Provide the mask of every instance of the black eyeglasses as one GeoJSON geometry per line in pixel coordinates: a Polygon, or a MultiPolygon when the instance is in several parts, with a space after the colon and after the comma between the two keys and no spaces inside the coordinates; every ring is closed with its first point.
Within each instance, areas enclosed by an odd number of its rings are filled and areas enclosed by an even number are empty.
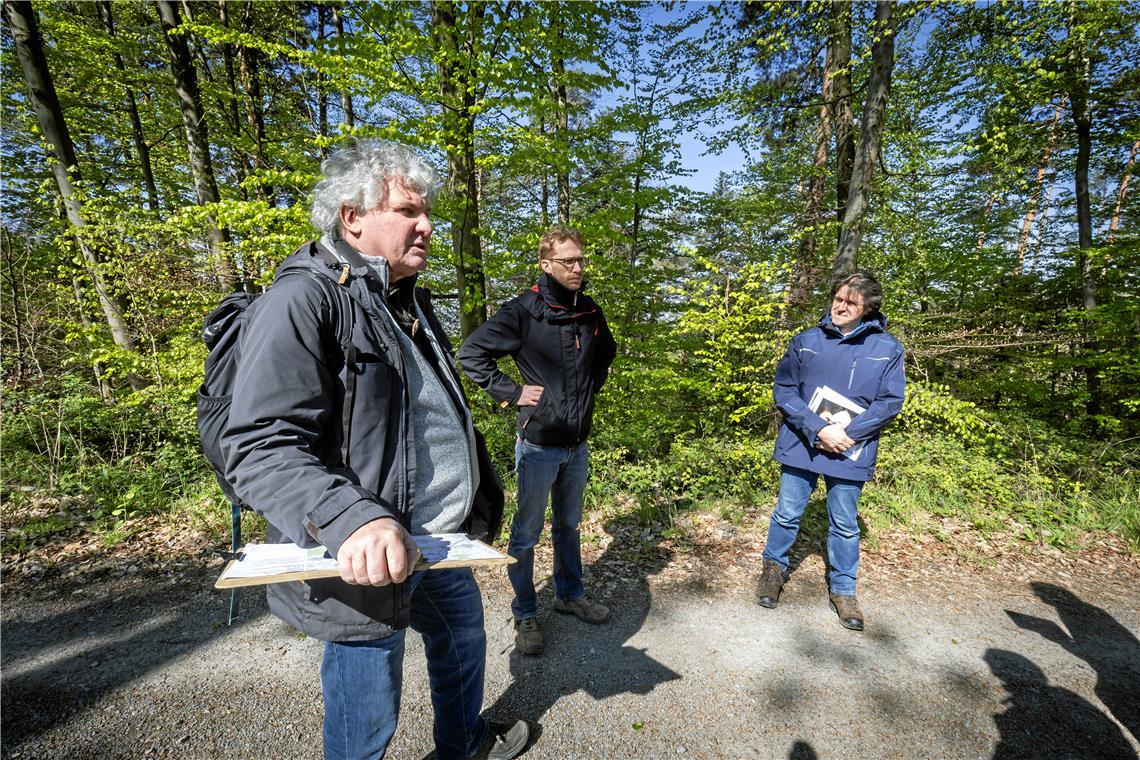
{"type": "Polygon", "coordinates": [[[572,271],[573,269],[583,270],[587,263],[587,259],[584,257],[573,257],[571,258],[551,258],[550,260],[558,263],[565,268],[572,271]]]}

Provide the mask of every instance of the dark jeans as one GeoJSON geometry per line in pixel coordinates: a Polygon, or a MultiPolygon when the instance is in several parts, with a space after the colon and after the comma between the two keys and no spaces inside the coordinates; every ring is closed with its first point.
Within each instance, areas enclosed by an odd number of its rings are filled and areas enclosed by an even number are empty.
{"type": "Polygon", "coordinates": [[[533,580],[534,550],[545,524],[546,507],[549,499],[552,507],[553,570],[557,597],[568,601],[584,596],[579,526],[583,508],[583,495],[588,473],[588,444],[584,442],[572,447],[541,446],[519,439],[516,445],[516,469],[518,476],[518,509],[511,527],[508,554],[517,560],[508,567],[508,575],[515,593],[512,608],[515,619],[535,618],[537,610],[536,592],[533,580]]]}
{"type": "MultiPolygon", "coordinates": [[[[481,593],[469,568],[423,571],[412,576],[411,628],[423,636],[434,714],[434,740],[438,758],[467,758],[475,753],[487,738],[489,727],[482,715],[486,643],[481,593]]],[[[400,630],[382,639],[357,642],[325,642],[321,672],[325,713],[323,735],[325,760],[344,760],[382,757],[397,725],[401,697],[405,631],[400,630]]]]}

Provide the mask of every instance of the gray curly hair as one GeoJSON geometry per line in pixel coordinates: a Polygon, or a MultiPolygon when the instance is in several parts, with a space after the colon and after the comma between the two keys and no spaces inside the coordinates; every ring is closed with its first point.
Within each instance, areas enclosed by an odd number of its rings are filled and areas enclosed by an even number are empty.
{"type": "Polygon", "coordinates": [[[359,139],[350,141],[326,158],[321,165],[322,178],[314,185],[311,219],[316,227],[336,239],[340,236],[340,209],[347,205],[361,212],[376,208],[387,200],[389,180],[403,181],[412,190],[423,196],[431,205],[439,191],[439,177],[435,170],[406,145],[383,140],[359,139]]]}

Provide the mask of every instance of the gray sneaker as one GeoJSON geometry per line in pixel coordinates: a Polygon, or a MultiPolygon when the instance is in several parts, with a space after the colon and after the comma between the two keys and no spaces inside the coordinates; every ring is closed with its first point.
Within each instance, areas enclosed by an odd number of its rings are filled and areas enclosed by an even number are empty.
{"type": "Polygon", "coordinates": [[[525,748],[529,738],[529,726],[524,720],[518,720],[512,725],[496,723],[490,723],[490,734],[484,744],[474,756],[474,760],[510,760],[520,755],[525,748]]]}
{"type": "Polygon", "coordinates": [[[605,605],[591,600],[584,595],[576,599],[566,601],[556,597],[553,603],[554,611],[565,614],[571,614],[583,621],[592,624],[601,624],[609,622],[611,618],[611,610],[605,605]]]}
{"type": "Polygon", "coordinates": [[[523,655],[536,656],[544,653],[544,638],[535,618],[527,618],[515,621],[515,646],[517,651],[523,655]]]}

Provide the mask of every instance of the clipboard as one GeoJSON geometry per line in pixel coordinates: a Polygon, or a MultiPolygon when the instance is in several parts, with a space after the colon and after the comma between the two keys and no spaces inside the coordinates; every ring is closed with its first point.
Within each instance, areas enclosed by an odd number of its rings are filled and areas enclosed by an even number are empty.
{"type": "MultiPolygon", "coordinates": [[[[229,589],[285,582],[335,578],[340,577],[335,558],[331,557],[323,546],[303,548],[291,543],[281,544],[247,544],[234,559],[228,562],[214,585],[218,589],[229,589]]],[[[468,567],[490,566],[511,564],[516,560],[481,541],[469,538],[463,534],[432,534],[412,536],[421,550],[421,558],[412,571],[468,567]]]]}

